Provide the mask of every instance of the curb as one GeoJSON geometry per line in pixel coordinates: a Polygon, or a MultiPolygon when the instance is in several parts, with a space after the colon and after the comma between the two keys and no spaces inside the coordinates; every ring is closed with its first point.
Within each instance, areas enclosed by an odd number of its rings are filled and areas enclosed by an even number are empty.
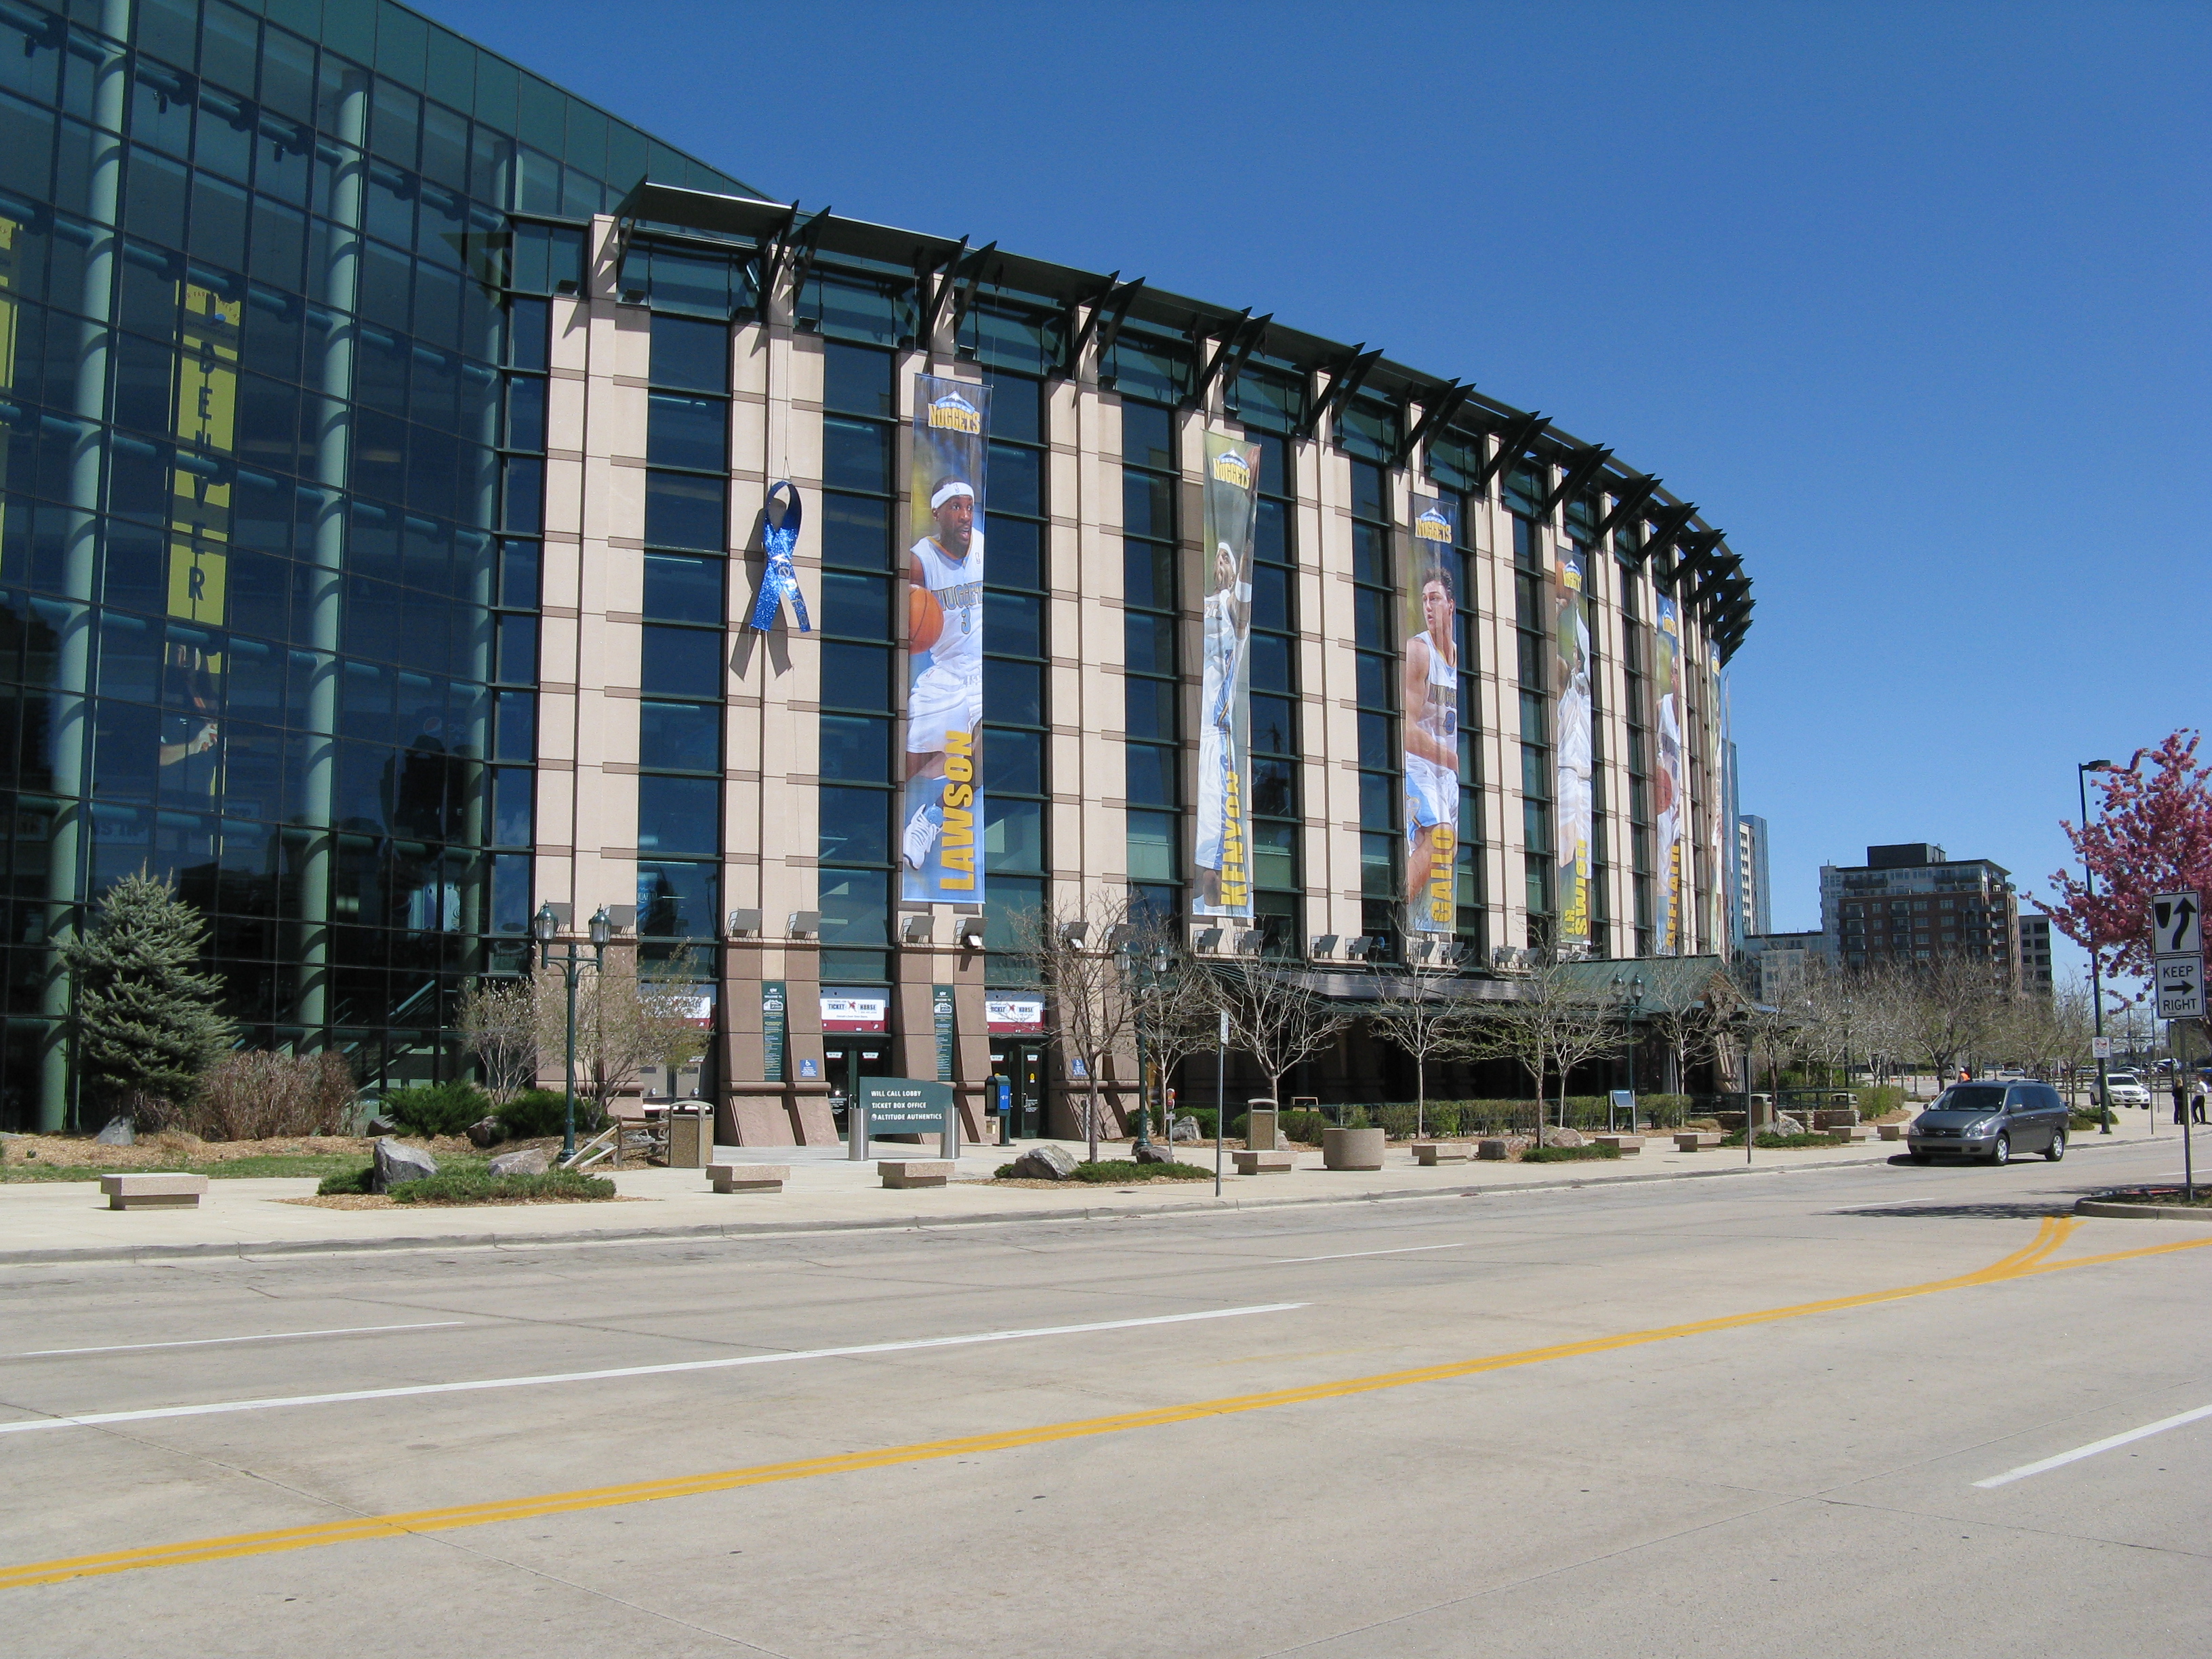
{"type": "MultiPolygon", "coordinates": [[[[493,1237],[459,1235],[173,1245],[119,1245],[0,1251],[0,1266],[234,1259],[403,1251],[559,1248],[693,1239],[769,1237],[845,1232],[918,1230],[1018,1223],[1094,1221],[1401,1200],[1494,1197],[1679,1181],[1816,1172],[1890,1164],[1900,1155],[1886,1155],[1791,1165],[1771,1164],[1563,1179],[1498,1187],[1391,1189],[1282,1199],[1211,1198],[1138,1207],[1101,1206],[872,1218],[864,1219],[710,1223],[493,1237]]],[[[2140,1214],[2142,1206],[2127,1206],[2126,1214],[2140,1214]]]]}
{"type": "Polygon", "coordinates": [[[2083,1198],[2076,1200],[2073,1212],[2078,1215],[2103,1218],[2137,1219],[2158,1219],[2190,1222],[2201,1224],[2212,1224],[2212,1210],[2175,1206],[2158,1206],[2083,1198]]]}

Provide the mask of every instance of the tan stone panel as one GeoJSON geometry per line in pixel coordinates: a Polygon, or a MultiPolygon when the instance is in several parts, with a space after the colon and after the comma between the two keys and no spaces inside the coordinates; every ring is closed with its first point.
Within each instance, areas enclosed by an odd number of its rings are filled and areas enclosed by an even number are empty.
{"type": "Polygon", "coordinates": [[[578,296],[556,296],[550,301],[551,333],[549,362],[554,369],[588,370],[589,365],[589,337],[590,304],[578,296]]]}
{"type": "Polygon", "coordinates": [[[544,522],[547,532],[576,533],[582,528],[584,464],[548,457],[545,465],[544,522]]]}

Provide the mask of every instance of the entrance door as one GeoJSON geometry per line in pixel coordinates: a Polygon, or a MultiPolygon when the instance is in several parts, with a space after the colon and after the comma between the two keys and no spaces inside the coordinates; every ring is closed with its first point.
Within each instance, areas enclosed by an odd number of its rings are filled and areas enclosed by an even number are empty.
{"type": "Polygon", "coordinates": [[[1002,1037],[993,1040],[990,1053],[992,1072],[1009,1079],[1012,1136],[1018,1139],[1038,1139],[1043,1133],[1043,1042],[1002,1037]]]}
{"type": "Polygon", "coordinates": [[[888,1043],[884,1037],[875,1034],[825,1033],[824,1075],[830,1085],[830,1103],[839,1133],[845,1133],[848,1106],[852,1097],[854,1079],[859,1077],[881,1077],[889,1075],[888,1043]]]}

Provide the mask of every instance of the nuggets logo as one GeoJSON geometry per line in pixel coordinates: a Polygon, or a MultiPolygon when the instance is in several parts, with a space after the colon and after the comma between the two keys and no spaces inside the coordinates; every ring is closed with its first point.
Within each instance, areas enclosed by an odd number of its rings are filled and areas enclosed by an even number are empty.
{"type": "Polygon", "coordinates": [[[981,416],[977,409],[957,393],[949,393],[929,404],[927,422],[931,428],[947,430],[967,434],[981,434],[982,428],[981,416]]]}
{"type": "Polygon", "coordinates": [[[1212,474],[1215,479],[1241,489],[1249,489],[1252,485],[1252,470],[1241,456],[1233,451],[1224,451],[1212,463],[1212,474]]]}
{"type": "Polygon", "coordinates": [[[1680,628],[1678,620],[1670,607],[1662,611],[1658,623],[1659,631],[1663,635],[1679,635],[1680,628]]]}
{"type": "Polygon", "coordinates": [[[1449,544],[1452,539],[1452,529],[1449,520],[1441,513],[1432,509],[1422,514],[1415,522],[1414,532],[1416,538],[1449,544]]]}
{"type": "Polygon", "coordinates": [[[1571,592],[1580,592],[1583,585],[1583,573],[1579,566],[1571,562],[1562,562],[1559,570],[1561,585],[1571,592]]]}

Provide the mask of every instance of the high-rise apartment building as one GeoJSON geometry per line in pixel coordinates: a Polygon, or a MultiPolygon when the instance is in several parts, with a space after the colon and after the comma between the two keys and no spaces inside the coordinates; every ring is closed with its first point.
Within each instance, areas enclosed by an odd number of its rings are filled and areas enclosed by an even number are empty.
{"type": "Polygon", "coordinates": [[[1822,930],[1837,960],[1846,969],[1930,963],[1941,956],[1965,956],[1986,960],[2008,986],[2021,983],[2018,900],[2008,871],[1987,860],[1952,860],[1939,845],[1915,843],[1869,847],[1864,866],[1821,867],[1822,930]]]}
{"type": "Polygon", "coordinates": [[[1771,926],[1771,886],[1767,823],[1762,817],[1739,814],[1736,822],[1738,880],[1735,898],[1740,934],[1747,937],[1769,934],[1771,926]]]}
{"type": "Polygon", "coordinates": [[[2046,915],[2022,911],[2018,919],[2021,988],[2051,997],[2055,992],[2051,950],[2052,943],[2051,918],[2046,915]]]}

